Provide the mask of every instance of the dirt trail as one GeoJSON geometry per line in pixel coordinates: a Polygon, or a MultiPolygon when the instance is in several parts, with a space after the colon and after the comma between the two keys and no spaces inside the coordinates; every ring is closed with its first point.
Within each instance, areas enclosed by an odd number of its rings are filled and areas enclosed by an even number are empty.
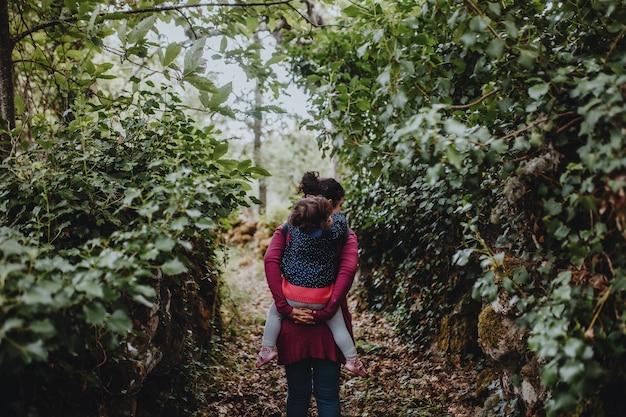
{"type": "MultiPolygon", "coordinates": [[[[476,371],[447,363],[435,354],[415,356],[408,347],[398,339],[389,323],[379,315],[358,311],[352,306],[354,332],[359,352],[369,372],[367,378],[359,378],[342,371],[342,416],[347,417],[400,417],[409,416],[432,417],[475,417],[480,409],[474,398],[476,371]]],[[[272,300],[264,278],[262,262],[254,259],[252,252],[243,250],[231,253],[225,278],[229,288],[223,311],[227,330],[221,343],[221,356],[210,369],[211,377],[207,384],[206,401],[209,405],[202,416],[219,417],[282,417],[286,390],[283,367],[271,363],[259,371],[253,368],[261,338],[266,311],[272,300]]],[[[309,416],[316,416],[314,402],[309,416]]]]}

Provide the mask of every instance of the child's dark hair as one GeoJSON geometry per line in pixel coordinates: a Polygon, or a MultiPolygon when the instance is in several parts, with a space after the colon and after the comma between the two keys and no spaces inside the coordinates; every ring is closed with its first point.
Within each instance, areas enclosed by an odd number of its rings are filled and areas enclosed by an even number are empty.
{"type": "Polygon", "coordinates": [[[306,196],[311,195],[321,195],[327,199],[332,200],[334,205],[337,205],[345,195],[345,190],[339,182],[332,178],[320,178],[318,172],[310,171],[304,174],[299,185],[298,193],[299,192],[306,196]]]}
{"type": "Polygon", "coordinates": [[[328,200],[322,196],[309,196],[297,201],[294,205],[289,218],[289,224],[306,232],[315,230],[315,229],[327,227],[329,218],[332,214],[333,208],[328,200]]]}

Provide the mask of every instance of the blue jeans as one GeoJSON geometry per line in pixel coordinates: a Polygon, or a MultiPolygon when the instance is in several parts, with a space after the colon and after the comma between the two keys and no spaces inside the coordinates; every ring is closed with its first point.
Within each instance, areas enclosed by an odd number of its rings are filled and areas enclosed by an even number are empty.
{"type": "Polygon", "coordinates": [[[306,359],[301,361],[285,366],[287,381],[287,417],[307,417],[312,393],[314,394],[317,406],[318,417],[340,417],[340,398],[339,394],[340,382],[340,363],[319,359],[306,359]]]}

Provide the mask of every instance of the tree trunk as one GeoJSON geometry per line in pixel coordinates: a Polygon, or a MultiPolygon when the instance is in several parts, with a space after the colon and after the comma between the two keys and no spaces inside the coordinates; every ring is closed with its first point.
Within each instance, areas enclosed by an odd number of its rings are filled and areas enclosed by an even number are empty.
{"type": "MultiPolygon", "coordinates": [[[[0,120],[0,127],[11,129],[15,128],[14,86],[13,81],[13,73],[12,56],[13,42],[10,36],[9,29],[8,0],[0,0],[0,120]]],[[[3,159],[10,154],[10,143],[8,134],[2,134],[0,138],[0,157],[3,159]]]]}
{"type": "MultiPolygon", "coordinates": [[[[253,127],[254,139],[254,164],[258,166],[262,166],[262,125],[263,121],[262,114],[258,109],[263,105],[262,80],[258,75],[255,87],[255,101],[254,105],[255,111],[253,112],[255,116],[253,127]]],[[[260,177],[258,182],[259,188],[259,198],[260,202],[259,209],[259,215],[263,215],[265,213],[267,205],[267,186],[264,177],[260,177]]],[[[257,31],[254,35],[254,43],[260,43],[257,31]]],[[[260,56],[260,49],[256,51],[260,56]]]]}

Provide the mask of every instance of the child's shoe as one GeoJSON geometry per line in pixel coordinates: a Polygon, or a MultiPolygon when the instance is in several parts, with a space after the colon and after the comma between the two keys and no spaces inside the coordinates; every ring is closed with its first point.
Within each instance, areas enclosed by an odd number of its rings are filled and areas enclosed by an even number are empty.
{"type": "Polygon", "coordinates": [[[357,358],[356,359],[350,360],[346,360],[346,362],[344,365],[344,369],[359,376],[363,377],[366,375],[366,371],[364,366],[362,362],[357,358]]]}
{"type": "Polygon", "coordinates": [[[258,357],[255,365],[257,368],[261,367],[269,362],[273,359],[277,357],[278,354],[276,348],[264,347],[263,346],[258,355],[258,357]]]}

